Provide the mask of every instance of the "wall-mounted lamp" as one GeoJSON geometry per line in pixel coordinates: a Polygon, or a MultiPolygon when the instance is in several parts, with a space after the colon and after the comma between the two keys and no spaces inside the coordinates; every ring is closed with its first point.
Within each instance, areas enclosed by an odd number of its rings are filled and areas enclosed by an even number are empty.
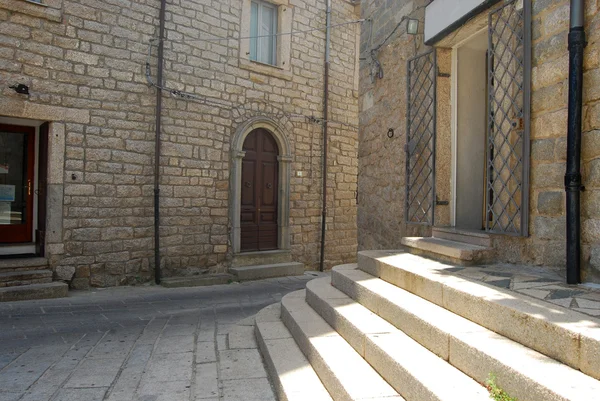
{"type": "Polygon", "coordinates": [[[407,33],[411,35],[416,35],[418,34],[419,20],[410,18],[407,18],[407,33]]]}
{"type": "Polygon", "coordinates": [[[29,95],[29,87],[26,85],[18,83],[19,84],[12,85],[8,87],[12,89],[17,93],[20,94],[29,95]]]}

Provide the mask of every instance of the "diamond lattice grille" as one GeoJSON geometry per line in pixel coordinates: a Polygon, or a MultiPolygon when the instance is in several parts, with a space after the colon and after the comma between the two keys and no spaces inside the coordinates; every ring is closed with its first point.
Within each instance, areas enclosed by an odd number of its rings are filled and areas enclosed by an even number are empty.
{"type": "Polygon", "coordinates": [[[435,149],[436,95],[436,65],[435,52],[431,51],[408,61],[408,89],[406,164],[406,220],[410,223],[433,224],[435,196],[435,149]]]}
{"type": "Polygon", "coordinates": [[[525,62],[524,12],[521,1],[512,1],[489,14],[488,83],[488,123],[486,189],[486,229],[493,232],[519,234],[523,234],[524,190],[524,181],[526,170],[523,157],[528,134],[525,128],[524,90],[525,84],[524,66],[525,62]]]}

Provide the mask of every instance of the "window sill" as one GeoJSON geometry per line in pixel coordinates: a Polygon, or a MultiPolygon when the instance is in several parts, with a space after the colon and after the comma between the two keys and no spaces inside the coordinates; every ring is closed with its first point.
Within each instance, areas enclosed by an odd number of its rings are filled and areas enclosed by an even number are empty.
{"type": "Polygon", "coordinates": [[[240,68],[260,74],[271,76],[288,81],[292,80],[292,75],[291,71],[282,68],[277,66],[262,63],[245,59],[240,59],[240,68]]]}
{"type": "Polygon", "coordinates": [[[0,0],[0,9],[6,9],[11,11],[45,19],[56,22],[62,22],[62,0],[54,0],[50,3],[38,3],[33,1],[23,0],[16,1],[14,0],[0,0]]]}

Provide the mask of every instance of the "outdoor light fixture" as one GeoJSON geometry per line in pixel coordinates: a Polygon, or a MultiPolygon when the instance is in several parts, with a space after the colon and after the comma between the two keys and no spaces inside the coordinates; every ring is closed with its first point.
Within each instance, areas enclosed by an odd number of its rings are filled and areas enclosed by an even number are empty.
{"type": "Polygon", "coordinates": [[[419,20],[415,19],[407,18],[407,33],[411,35],[416,35],[418,34],[419,20]]]}
{"type": "Polygon", "coordinates": [[[26,85],[19,83],[8,87],[12,89],[17,93],[20,94],[29,95],[29,87],[26,85]]]}

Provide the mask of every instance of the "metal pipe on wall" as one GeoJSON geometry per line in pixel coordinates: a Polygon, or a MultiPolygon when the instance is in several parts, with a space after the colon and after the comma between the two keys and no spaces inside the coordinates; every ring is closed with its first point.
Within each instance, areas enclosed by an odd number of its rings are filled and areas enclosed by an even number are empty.
{"type": "Polygon", "coordinates": [[[568,38],[569,58],[568,115],[567,150],[567,164],[565,178],[566,204],[566,234],[567,284],[576,284],[581,282],[580,268],[581,264],[581,235],[580,194],[582,189],[580,165],[581,153],[582,107],[583,75],[583,59],[586,42],[584,27],[584,14],[585,0],[570,0],[570,29],[568,38]]]}
{"type": "Polygon", "coordinates": [[[329,81],[330,59],[331,31],[331,19],[332,5],[331,0],[326,0],[326,36],[325,55],[324,78],[323,122],[323,153],[322,172],[323,176],[322,183],[322,190],[323,196],[321,230],[320,265],[319,267],[320,271],[324,271],[325,244],[327,209],[327,167],[328,145],[328,123],[329,81]]]}
{"type": "Polygon", "coordinates": [[[157,61],[157,83],[158,87],[156,93],[155,126],[155,143],[154,188],[154,252],[155,274],[155,283],[159,285],[161,281],[160,250],[160,184],[159,180],[160,176],[160,157],[161,141],[160,137],[162,122],[162,91],[160,88],[163,84],[164,43],[166,0],[161,0],[159,15],[159,31],[157,61]]]}

